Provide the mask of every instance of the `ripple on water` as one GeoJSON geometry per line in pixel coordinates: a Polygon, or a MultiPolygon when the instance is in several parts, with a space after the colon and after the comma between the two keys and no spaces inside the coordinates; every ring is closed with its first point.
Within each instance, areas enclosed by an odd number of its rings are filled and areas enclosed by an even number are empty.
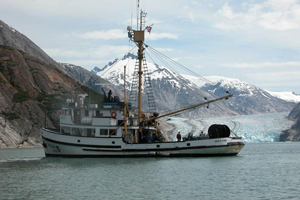
{"type": "Polygon", "coordinates": [[[125,199],[234,199],[298,199],[299,180],[298,169],[300,165],[300,143],[263,143],[259,144],[247,144],[238,156],[228,157],[200,158],[99,158],[76,159],[56,158],[43,158],[43,149],[27,150],[21,149],[1,151],[0,156],[0,199],[125,199]]]}

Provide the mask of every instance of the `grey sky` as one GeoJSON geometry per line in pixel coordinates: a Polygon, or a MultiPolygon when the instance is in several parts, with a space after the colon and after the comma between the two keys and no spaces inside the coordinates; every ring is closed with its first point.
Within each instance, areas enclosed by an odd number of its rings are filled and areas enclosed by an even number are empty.
{"type": "MultiPolygon", "coordinates": [[[[294,91],[300,94],[300,0],[229,0],[225,1],[215,0],[201,0],[197,1],[177,0],[141,0],[140,7],[147,12],[146,25],[154,24],[151,34],[146,34],[146,43],[194,71],[203,76],[215,75],[241,79],[264,89],[272,91],[294,91]]],[[[126,27],[132,23],[135,28],[136,19],[136,0],[113,0],[107,1],[95,0],[0,0],[0,19],[27,36],[56,60],[60,62],[67,62],[78,65],[90,70],[95,66],[102,67],[109,62],[126,54],[133,45],[128,42],[126,27]],[[133,22],[130,16],[134,17],[133,22]]]]}

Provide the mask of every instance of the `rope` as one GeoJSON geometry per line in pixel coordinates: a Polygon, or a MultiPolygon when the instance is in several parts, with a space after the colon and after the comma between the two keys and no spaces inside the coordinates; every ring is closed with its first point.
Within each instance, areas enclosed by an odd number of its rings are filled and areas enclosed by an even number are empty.
{"type": "MultiPolygon", "coordinates": [[[[179,63],[167,56],[155,49],[148,45],[144,43],[146,47],[148,47],[151,51],[155,52],[155,53],[160,55],[174,64],[179,67],[187,71],[193,75],[205,81],[205,82],[213,84],[213,82],[207,79],[202,76],[191,70],[179,63]]],[[[228,91],[224,89],[225,94],[226,93],[230,93],[228,91]]],[[[180,73],[176,72],[173,68],[170,69],[172,69],[178,74],[180,73]]]]}
{"type": "Polygon", "coordinates": [[[155,49],[150,46],[145,44],[148,48],[154,52],[155,52],[165,58],[173,63],[179,67],[185,70],[207,82],[211,83],[213,82],[209,80],[200,75],[193,71],[192,71],[186,67],[179,63],[167,56],[155,49]]]}
{"type": "Polygon", "coordinates": [[[236,133],[235,133],[231,130],[229,131],[232,133],[237,137],[238,137],[236,133]]]}
{"type": "MultiPolygon", "coordinates": [[[[157,58],[161,60],[163,63],[174,71],[179,75],[179,73],[167,63],[165,62],[167,61],[165,61],[160,57],[158,55],[154,54],[156,57],[157,55],[157,58]]],[[[189,101],[182,95],[181,95],[186,102],[190,105],[191,105],[189,101]]],[[[182,79],[178,79],[179,83],[182,83],[180,84],[184,85],[182,80],[183,80],[185,79],[180,80],[182,79]]],[[[145,51],[146,53],[154,63],[155,63],[151,56],[145,51]]]]}

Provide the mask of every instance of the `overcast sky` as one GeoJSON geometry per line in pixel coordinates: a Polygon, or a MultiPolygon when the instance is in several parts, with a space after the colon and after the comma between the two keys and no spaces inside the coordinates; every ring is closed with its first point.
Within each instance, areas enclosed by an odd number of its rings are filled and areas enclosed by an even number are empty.
{"type": "MultiPolygon", "coordinates": [[[[146,43],[185,66],[203,76],[215,75],[241,79],[264,89],[272,91],[294,91],[300,95],[300,0],[189,0],[140,0],[140,7],[147,12],[146,25],[154,24],[151,33],[146,35],[146,43]]],[[[101,68],[109,62],[126,54],[134,45],[128,41],[126,27],[132,23],[136,29],[136,0],[0,0],[0,19],[28,37],[58,62],[66,62],[81,66],[89,70],[97,66],[101,68]]]]}

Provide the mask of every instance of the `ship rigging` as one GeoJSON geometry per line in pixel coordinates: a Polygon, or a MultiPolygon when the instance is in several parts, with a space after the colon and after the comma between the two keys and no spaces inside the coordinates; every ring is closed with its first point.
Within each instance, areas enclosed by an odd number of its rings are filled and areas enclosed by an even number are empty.
{"type": "Polygon", "coordinates": [[[41,128],[41,133],[43,140],[43,144],[46,156],[69,157],[134,157],[157,156],[222,156],[237,155],[244,145],[241,137],[230,137],[231,132],[228,126],[216,124],[210,126],[207,133],[196,138],[190,137],[177,141],[166,141],[162,136],[161,132],[158,127],[157,120],[160,118],[172,115],[218,101],[229,98],[233,95],[227,92],[224,96],[186,107],[182,109],[159,115],[156,109],[155,102],[151,87],[151,80],[147,71],[147,64],[145,60],[145,49],[150,47],[144,43],[145,31],[151,30],[151,26],[143,28],[146,14],[141,10],[137,30],[133,30],[131,26],[127,27],[129,37],[136,45],[138,49],[137,60],[134,73],[138,79],[133,79],[131,91],[129,100],[137,100],[137,105],[133,106],[127,100],[125,83],[126,79],[126,65],[124,68],[124,100],[122,103],[118,97],[108,98],[100,104],[91,104],[84,94],[77,98],[67,100],[68,105],[62,109],[60,117],[60,125],[59,129],[41,128]],[[143,111],[142,100],[143,82],[148,99],[148,111],[143,111]],[[143,76],[145,77],[144,83],[143,76]]]}

